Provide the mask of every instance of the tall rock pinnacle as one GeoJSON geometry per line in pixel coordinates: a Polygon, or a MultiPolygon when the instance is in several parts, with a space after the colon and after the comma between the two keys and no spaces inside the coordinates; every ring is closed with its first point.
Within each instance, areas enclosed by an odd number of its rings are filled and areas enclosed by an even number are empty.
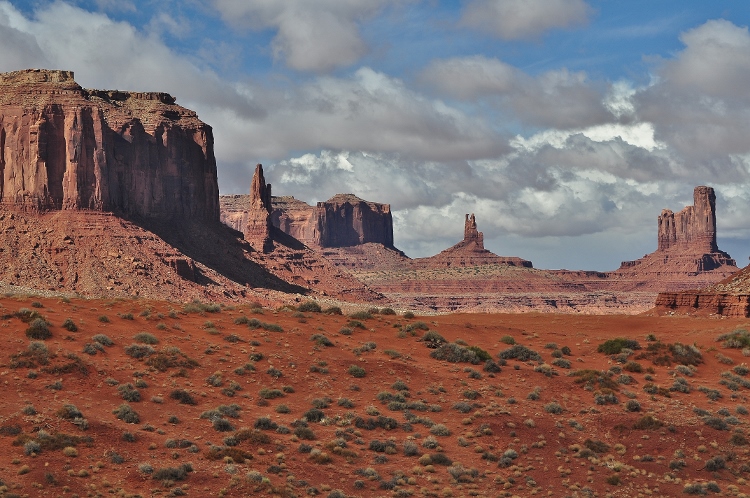
{"type": "Polygon", "coordinates": [[[274,246],[271,234],[272,225],[270,217],[271,209],[271,184],[266,184],[263,172],[263,168],[261,164],[257,164],[251,185],[250,194],[250,204],[248,212],[248,220],[245,232],[245,237],[256,249],[266,253],[271,252],[274,248],[274,246]]]}

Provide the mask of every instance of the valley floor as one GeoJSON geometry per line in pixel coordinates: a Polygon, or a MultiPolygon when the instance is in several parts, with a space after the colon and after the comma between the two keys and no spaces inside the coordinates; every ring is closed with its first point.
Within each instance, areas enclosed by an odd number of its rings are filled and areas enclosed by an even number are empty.
{"type": "Polygon", "coordinates": [[[92,300],[10,295],[0,298],[0,375],[3,383],[0,422],[0,496],[284,496],[354,497],[359,496],[667,496],[714,493],[735,497],[750,495],[750,400],[750,334],[750,320],[639,315],[457,314],[423,317],[361,312],[353,316],[317,312],[310,303],[301,310],[154,301],[139,299],[92,300]]]}

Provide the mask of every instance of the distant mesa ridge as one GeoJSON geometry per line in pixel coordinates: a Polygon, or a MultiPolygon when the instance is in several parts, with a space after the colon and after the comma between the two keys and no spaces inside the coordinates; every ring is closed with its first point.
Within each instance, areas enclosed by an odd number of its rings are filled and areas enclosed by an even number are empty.
{"type": "Polygon", "coordinates": [[[0,74],[0,198],[3,206],[37,211],[82,209],[113,212],[123,216],[166,220],[193,219],[219,221],[218,187],[212,128],[197,118],[195,112],[175,104],[175,98],[164,92],[127,92],[116,90],[87,90],[76,84],[72,71],[31,69],[0,74]]]}

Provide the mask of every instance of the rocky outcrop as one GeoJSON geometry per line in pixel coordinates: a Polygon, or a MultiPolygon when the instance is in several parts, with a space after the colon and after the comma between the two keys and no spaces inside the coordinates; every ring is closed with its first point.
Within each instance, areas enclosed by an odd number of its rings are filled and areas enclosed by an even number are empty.
{"type": "Polygon", "coordinates": [[[484,248],[483,239],[483,233],[478,231],[474,213],[465,215],[464,237],[462,241],[434,256],[415,259],[412,265],[416,268],[436,268],[459,267],[490,265],[505,265],[532,268],[532,262],[516,257],[507,257],[499,256],[484,248]]]}
{"type": "Polygon", "coordinates": [[[266,183],[261,164],[257,164],[251,185],[250,193],[249,206],[247,212],[247,222],[244,231],[246,240],[252,244],[256,249],[266,253],[272,252],[274,246],[271,231],[273,227],[270,216],[271,212],[271,185],[266,183]]]}
{"type": "MultiPolygon", "coordinates": [[[[623,262],[616,273],[643,272],[666,274],[671,273],[685,275],[698,274],[717,270],[722,273],[731,273],[737,270],[736,263],[728,254],[718,249],[716,238],[716,221],[715,194],[713,188],[705,186],[699,186],[694,189],[694,205],[686,207],[676,214],[666,208],[658,217],[658,246],[656,251],[638,260],[623,262]]],[[[722,275],[712,281],[720,280],[727,275],[722,275]]]]}
{"type": "Polygon", "coordinates": [[[0,198],[3,206],[36,211],[81,209],[114,212],[123,216],[171,220],[190,219],[219,220],[218,188],[211,127],[200,121],[194,112],[175,104],[175,99],[166,93],[153,93],[89,90],[81,88],[74,80],[71,71],[27,70],[0,74],[0,198]]]}
{"type": "Polygon", "coordinates": [[[678,213],[674,213],[666,208],[658,218],[658,251],[665,251],[675,248],[683,250],[688,250],[697,254],[718,252],[716,233],[715,194],[713,188],[705,186],[699,186],[694,189],[694,205],[686,207],[678,213]]]}
{"type": "MultiPolygon", "coordinates": [[[[338,194],[326,201],[312,206],[291,196],[270,197],[270,185],[267,194],[270,198],[270,223],[284,233],[315,249],[352,247],[370,243],[375,243],[393,249],[393,224],[390,205],[366,201],[352,194],[338,194]]],[[[265,194],[252,192],[250,196],[221,196],[221,220],[226,224],[245,233],[248,240],[256,238],[248,231],[251,224],[257,231],[263,221],[256,218],[265,216],[265,211],[257,206],[258,200],[265,194]]],[[[252,184],[255,190],[255,176],[252,184]]]]}

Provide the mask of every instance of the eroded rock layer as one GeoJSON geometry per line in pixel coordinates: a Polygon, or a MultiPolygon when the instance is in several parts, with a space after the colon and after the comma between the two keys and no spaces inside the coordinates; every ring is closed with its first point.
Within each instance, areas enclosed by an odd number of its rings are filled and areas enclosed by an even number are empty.
{"type": "MultiPolygon", "coordinates": [[[[337,194],[328,200],[312,206],[291,196],[271,197],[270,218],[272,225],[311,248],[328,248],[351,247],[369,243],[376,243],[393,249],[393,223],[389,205],[365,201],[352,194],[337,194]]],[[[221,196],[221,218],[224,223],[249,235],[245,227],[260,215],[252,194],[248,196],[221,196]]]]}
{"type": "Polygon", "coordinates": [[[114,212],[125,216],[176,220],[185,218],[219,220],[218,188],[211,127],[200,121],[194,112],[175,104],[175,99],[166,93],[155,93],[87,90],[76,84],[71,71],[26,70],[0,74],[0,197],[4,206],[38,211],[87,209],[114,212]]]}

